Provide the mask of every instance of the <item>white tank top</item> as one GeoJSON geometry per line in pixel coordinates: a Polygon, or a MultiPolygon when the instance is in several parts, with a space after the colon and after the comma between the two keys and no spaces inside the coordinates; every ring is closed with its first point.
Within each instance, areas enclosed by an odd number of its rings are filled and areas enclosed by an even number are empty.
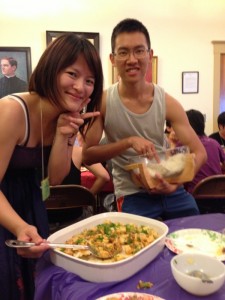
{"type": "MultiPolygon", "coordinates": [[[[118,82],[107,89],[106,109],[104,129],[106,137],[109,143],[115,142],[124,138],[132,136],[137,136],[142,137],[153,142],[157,150],[161,150],[163,148],[164,140],[165,106],[165,93],[163,89],[157,85],[154,85],[154,93],[153,102],[148,111],[142,114],[137,114],[132,112],[125,107],[121,101],[118,91],[118,82]]],[[[122,154],[112,159],[113,173],[113,178],[116,198],[142,191],[144,191],[137,187],[131,180],[129,172],[124,169],[125,165],[129,164],[129,159],[137,154],[131,147],[122,154]]]]}

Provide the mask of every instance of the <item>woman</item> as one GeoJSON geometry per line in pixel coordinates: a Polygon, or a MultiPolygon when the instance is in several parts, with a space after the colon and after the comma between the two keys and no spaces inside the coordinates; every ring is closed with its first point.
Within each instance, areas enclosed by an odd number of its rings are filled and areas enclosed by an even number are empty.
{"type": "Polygon", "coordinates": [[[103,78],[101,62],[98,53],[92,44],[87,40],[74,34],[67,34],[61,36],[49,45],[41,57],[31,77],[29,85],[29,92],[6,96],[0,100],[0,180],[1,184],[0,189],[0,267],[2,271],[0,279],[0,294],[2,299],[33,299],[34,285],[33,277],[35,269],[35,258],[40,257],[49,247],[45,241],[48,235],[48,224],[47,215],[42,198],[47,197],[48,187],[47,179],[42,184],[42,194],[40,189],[41,181],[37,174],[41,174],[43,180],[48,175],[50,185],[60,184],[65,176],[69,173],[74,141],[78,130],[82,131],[85,124],[90,125],[94,117],[99,115],[99,108],[103,85],[103,78]],[[5,246],[5,239],[15,239],[33,242],[37,245],[27,249],[10,249],[5,246]],[[85,106],[87,112],[83,114],[80,113],[85,106]]]}

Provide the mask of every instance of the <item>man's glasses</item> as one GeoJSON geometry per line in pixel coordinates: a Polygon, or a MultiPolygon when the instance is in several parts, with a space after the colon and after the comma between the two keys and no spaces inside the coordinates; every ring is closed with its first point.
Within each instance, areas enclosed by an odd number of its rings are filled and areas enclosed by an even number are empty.
{"type": "Polygon", "coordinates": [[[137,48],[135,49],[130,49],[132,50],[124,49],[119,49],[117,53],[113,53],[114,57],[115,55],[118,60],[127,60],[130,56],[131,52],[136,59],[140,59],[145,58],[147,53],[149,53],[150,50],[149,49],[141,48],[137,48]]]}

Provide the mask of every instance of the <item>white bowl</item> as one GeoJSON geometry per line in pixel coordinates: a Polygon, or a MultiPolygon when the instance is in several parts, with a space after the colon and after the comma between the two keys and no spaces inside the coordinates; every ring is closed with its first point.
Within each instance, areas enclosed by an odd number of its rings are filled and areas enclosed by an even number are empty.
{"type": "Polygon", "coordinates": [[[96,215],[76,223],[56,232],[49,237],[48,240],[53,243],[62,243],[73,236],[73,235],[82,232],[86,228],[90,228],[107,220],[111,220],[113,222],[119,222],[123,224],[132,223],[136,225],[146,225],[156,230],[160,236],[155,241],[132,256],[120,261],[107,263],[95,262],[82,260],[82,259],[68,255],[55,249],[50,251],[51,260],[54,264],[78,275],[85,280],[93,282],[118,282],[129,278],[153,260],[161,251],[164,247],[165,239],[168,232],[168,227],[162,222],[153,219],[126,213],[110,212],[96,215]]]}
{"type": "Polygon", "coordinates": [[[176,281],[183,289],[192,294],[198,296],[202,296],[209,295],[215,292],[221,288],[224,283],[225,279],[225,267],[223,263],[217,259],[210,256],[204,254],[194,253],[183,253],[179,254],[172,258],[171,263],[171,267],[172,273],[176,281]],[[199,270],[203,272],[209,276],[211,283],[203,281],[199,278],[188,275],[188,273],[195,270],[199,270]]]}
{"type": "Polygon", "coordinates": [[[156,187],[160,180],[157,178],[157,174],[161,176],[165,180],[170,183],[183,183],[192,180],[195,174],[194,172],[195,168],[194,157],[190,152],[188,146],[182,146],[171,149],[166,149],[162,151],[157,152],[160,162],[156,161],[156,158],[149,159],[145,156],[133,156],[129,161],[128,165],[124,166],[125,170],[129,171],[132,179],[135,184],[139,187],[146,189],[152,189],[156,187]]]}

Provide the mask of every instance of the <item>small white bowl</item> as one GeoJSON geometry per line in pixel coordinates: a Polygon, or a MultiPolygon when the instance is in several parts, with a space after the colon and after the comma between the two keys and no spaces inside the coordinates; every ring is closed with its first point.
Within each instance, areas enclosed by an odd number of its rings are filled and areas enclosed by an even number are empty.
{"type": "Polygon", "coordinates": [[[177,255],[172,258],[171,263],[171,267],[172,273],[176,281],[183,289],[192,294],[198,296],[202,296],[209,295],[215,292],[221,288],[224,283],[225,279],[225,267],[223,263],[217,259],[213,257],[204,254],[196,253],[183,253],[177,255]],[[187,274],[195,270],[203,271],[209,278],[211,282],[205,281],[197,277],[194,277],[187,274]]]}

